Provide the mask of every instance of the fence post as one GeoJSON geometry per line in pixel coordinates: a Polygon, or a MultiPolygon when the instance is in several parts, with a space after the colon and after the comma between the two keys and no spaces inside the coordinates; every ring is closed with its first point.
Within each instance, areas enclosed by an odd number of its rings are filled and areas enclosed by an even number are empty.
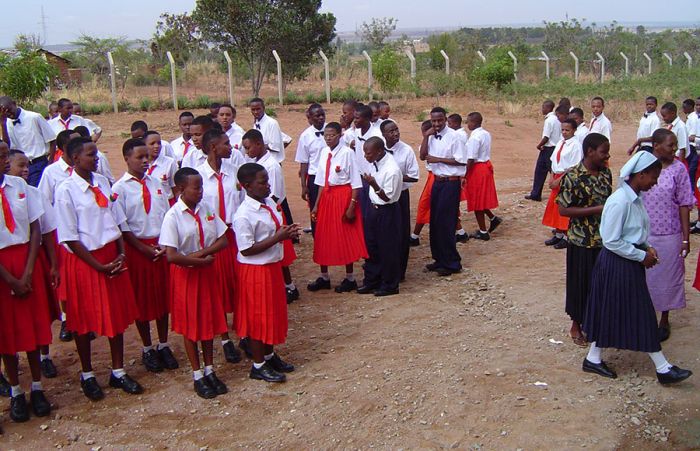
{"type": "Polygon", "coordinates": [[[579,74],[579,58],[574,53],[570,51],[569,53],[572,58],[573,58],[575,67],[574,68],[574,76],[575,82],[578,82],[579,74]]]}
{"type": "Polygon", "coordinates": [[[604,83],[605,73],[605,60],[603,56],[598,52],[596,52],[596,55],[599,59],[600,64],[601,62],[600,82],[600,83],[604,83]]]}
{"type": "Polygon", "coordinates": [[[440,52],[443,57],[445,61],[445,70],[447,75],[451,74],[450,73],[450,59],[449,57],[444,50],[440,50],[440,52]]]}
{"type": "Polygon", "coordinates": [[[230,104],[235,107],[234,100],[234,92],[233,73],[233,69],[232,60],[228,52],[229,51],[224,51],[223,54],[226,60],[227,64],[228,81],[229,97],[230,104]]]}
{"type": "Polygon", "coordinates": [[[282,69],[281,60],[276,50],[272,50],[272,52],[277,64],[278,91],[278,96],[280,104],[283,105],[283,90],[282,73],[282,69]]]}
{"type": "Polygon", "coordinates": [[[369,54],[365,51],[363,51],[362,54],[367,61],[368,67],[368,80],[369,100],[371,101],[373,97],[372,88],[373,83],[372,66],[372,60],[369,54]]]}
{"type": "Polygon", "coordinates": [[[667,59],[669,63],[669,67],[672,67],[673,61],[672,56],[667,53],[663,53],[663,56],[667,59]]]}
{"type": "Polygon", "coordinates": [[[546,79],[549,80],[550,78],[550,59],[547,54],[543,51],[541,51],[541,53],[542,57],[545,62],[546,74],[546,79]]]}
{"type": "Polygon", "coordinates": [[[620,54],[624,60],[625,62],[625,76],[628,77],[629,75],[629,58],[622,52],[620,52],[620,54]]]}
{"type": "Polygon", "coordinates": [[[405,49],[405,53],[409,59],[410,61],[410,74],[412,81],[415,81],[416,75],[416,60],[410,49],[406,48],[408,49],[405,49]]]}
{"type": "Polygon", "coordinates": [[[109,65],[110,71],[110,78],[111,92],[113,108],[114,113],[118,113],[118,106],[116,90],[115,67],[113,57],[111,52],[107,52],[107,57],[109,65]]]}
{"type": "Polygon", "coordinates": [[[652,72],[652,60],[650,56],[645,52],[644,51],[643,55],[646,59],[648,63],[648,74],[651,74],[652,72]]]}
{"type": "Polygon", "coordinates": [[[516,82],[518,79],[517,75],[518,67],[518,62],[516,56],[511,52],[513,51],[508,51],[508,55],[510,56],[513,61],[514,67],[513,69],[514,79],[516,82]]]}
{"type": "Polygon", "coordinates": [[[482,61],[482,62],[486,62],[486,58],[484,54],[479,50],[477,52],[478,55],[482,61]]]}
{"type": "Polygon", "coordinates": [[[327,102],[329,105],[331,102],[331,95],[330,80],[329,61],[327,57],[324,52],[320,49],[319,53],[324,62],[325,82],[325,90],[327,102]]]}
{"type": "Polygon", "coordinates": [[[693,60],[691,56],[688,52],[684,52],[683,54],[687,60],[688,62],[688,68],[692,68],[693,60]]]}
{"type": "Polygon", "coordinates": [[[176,71],[175,61],[170,51],[169,50],[166,54],[170,65],[171,73],[172,96],[173,100],[173,107],[176,112],[178,109],[177,88],[176,71]]]}

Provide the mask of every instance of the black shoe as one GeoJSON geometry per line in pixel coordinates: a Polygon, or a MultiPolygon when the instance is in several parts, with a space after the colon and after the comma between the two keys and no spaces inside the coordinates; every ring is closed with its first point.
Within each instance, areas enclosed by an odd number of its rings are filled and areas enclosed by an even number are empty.
{"type": "Polygon", "coordinates": [[[62,321],[59,335],[59,339],[64,342],[68,342],[73,340],[73,336],[71,332],[67,330],[66,325],[66,321],[62,321]]]}
{"type": "Polygon", "coordinates": [[[545,241],[544,244],[547,246],[552,246],[558,243],[563,239],[554,235],[553,237],[545,241]]]}
{"type": "Polygon", "coordinates": [[[157,351],[164,368],[169,369],[176,369],[180,367],[172,352],[169,346],[158,350],[157,351]]]}
{"type": "Polygon", "coordinates": [[[495,216],[490,221],[490,223],[488,231],[490,233],[496,230],[497,227],[503,222],[502,218],[495,216]]]}
{"type": "Polygon", "coordinates": [[[273,353],[273,358],[266,360],[266,364],[272,368],[275,371],[279,373],[289,373],[294,371],[295,369],[294,365],[288,363],[284,361],[275,353],[273,353]]]}
{"type": "Polygon", "coordinates": [[[364,285],[358,288],[357,289],[357,293],[360,294],[370,294],[374,292],[377,288],[376,286],[372,285],[364,285]]]}
{"type": "Polygon", "coordinates": [[[466,233],[462,234],[456,234],[455,236],[456,242],[460,243],[464,243],[468,242],[470,237],[468,237],[470,236],[466,233]]]}
{"type": "Polygon", "coordinates": [[[245,337],[240,339],[239,343],[239,347],[246,355],[249,359],[252,359],[253,355],[252,356],[252,351],[250,347],[249,341],[247,337],[245,337]]]}
{"type": "Polygon", "coordinates": [[[617,374],[606,365],[602,360],[600,364],[595,364],[591,362],[586,359],[584,359],[582,366],[582,370],[585,372],[594,373],[604,377],[615,379],[617,378],[617,374]]]}
{"type": "Polygon", "coordinates": [[[10,397],[11,395],[11,386],[2,373],[0,373],[0,396],[6,397],[10,397]]]}
{"type": "Polygon", "coordinates": [[[158,373],[163,371],[163,365],[156,350],[152,349],[147,352],[142,352],[142,362],[146,369],[151,372],[158,373]]]}
{"type": "Polygon", "coordinates": [[[692,375],[692,371],[688,370],[682,369],[674,365],[669,370],[667,373],[656,373],[659,383],[664,384],[671,384],[683,381],[692,375]]]}
{"type": "Polygon", "coordinates": [[[425,267],[427,270],[432,272],[436,271],[441,268],[440,267],[437,263],[438,262],[432,262],[434,263],[427,264],[425,267]]]}
{"type": "Polygon", "coordinates": [[[262,367],[258,369],[252,364],[251,369],[249,376],[252,379],[258,380],[262,380],[268,382],[285,382],[287,377],[283,374],[276,371],[268,364],[264,363],[262,367]]]}
{"type": "Polygon", "coordinates": [[[658,329],[659,341],[662,342],[668,340],[670,336],[671,330],[670,332],[670,327],[661,327],[661,325],[658,329]]]}
{"type": "Polygon", "coordinates": [[[239,363],[242,358],[239,350],[235,346],[234,341],[230,341],[223,345],[224,356],[227,362],[232,363],[239,363]]]}
{"type": "Polygon", "coordinates": [[[296,300],[298,300],[300,295],[298,290],[296,287],[293,289],[286,288],[286,296],[287,304],[291,304],[292,303],[296,300]]]}
{"type": "Polygon", "coordinates": [[[208,381],[204,377],[194,381],[194,389],[197,395],[205,399],[211,399],[217,397],[217,392],[213,387],[209,385],[208,381]]]}
{"type": "Polygon", "coordinates": [[[527,201],[528,200],[539,202],[542,200],[541,197],[535,197],[531,194],[529,194],[524,197],[527,201]]]}
{"type": "Polygon", "coordinates": [[[418,238],[409,237],[409,246],[412,247],[416,247],[420,245],[420,239],[418,238]]]}
{"type": "Polygon", "coordinates": [[[482,233],[479,229],[479,231],[474,232],[471,237],[478,240],[489,241],[490,239],[490,235],[487,231],[487,233],[482,233]]]}
{"type": "Polygon", "coordinates": [[[379,289],[374,292],[374,296],[377,297],[381,297],[395,295],[399,293],[399,289],[388,290],[386,289],[379,289]]]}
{"type": "Polygon", "coordinates": [[[40,361],[40,366],[42,374],[45,378],[55,378],[57,375],[57,370],[51,359],[49,358],[40,361]]]}
{"type": "Polygon", "coordinates": [[[110,376],[109,385],[114,388],[118,388],[129,394],[140,394],[144,391],[142,386],[136,381],[126,374],[119,378],[118,378],[112,374],[110,376]]]}
{"type": "Polygon", "coordinates": [[[20,394],[11,398],[10,407],[10,417],[13,421],[18,423],[25,422],[29,420],[29,409],[27,403],[26,398],[24,394],[20,394]]]}
{"type": "Polygon", "coordinates": [[[203,378],[207,381],[208,385],[214,389],[217,395],[222,395],[228,392],[227,386],[216,376],[214,372],[213,372],[203,378]]]}
{"type": "Polygon", "coordinates": [[[357,289],[358,288],[357,283],[356,281],[351,281],[346,278],[341,281],[340,285],[339,285],[335,287],[335,291],[336,293],[340,293],[349,292],[357,289]]]}
{"type": "Polygon", "coordinates": [[[94,341],[97,337],[96,333],[94,332],[90,332],[87,334],[90,341],[94,341]]]}
{"type": "Polygon", "coordinates": [[[104,398],[104,394],[95,377],[91,377],[85,380],[81,378],[81,386],[82,390],[86,397],[93,401],[100,400],[104,398]]]}
{"type": "Polygon", "coordinates": [[[313,282],[308,284],[307,286],[307,290],[313,292],[325,289],[330,289],[331,285],[330,280],[322,279],[324,278],[320,277],[313,282]]]}
{"type": "Polygon", "coordinates": [[[556,243],[552,246],[553,248],[558,250],[565,249],[568,247],[568,240],[564,239],[561,239],[560,241],[556,243]]]}
{"type": "Polygon", "coordinates": [[[30,400],[32,411],[36,417],[41,417],[48,416],[51,412],[51,406],[44,394],[43,390],[32,390],[30,394],[30,400]]]}
{"type": "Polygon", "coordinates": [[[448,276],[461,272],[461,269],[457,270],[452,270],[444,268],[439,268],[435,271],[439,276],[443,277],[448,276]]]}
{"type": "Polygon", "coordinates": [[[700,234],[700,226],[699,228],[697,223],[695,226],[690,228],[690,234],[700,234]]]}

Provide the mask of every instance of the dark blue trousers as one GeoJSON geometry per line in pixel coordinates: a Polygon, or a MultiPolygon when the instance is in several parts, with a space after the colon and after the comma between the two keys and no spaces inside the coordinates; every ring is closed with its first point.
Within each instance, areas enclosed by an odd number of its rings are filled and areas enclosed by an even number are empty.
{"type": "Polygon", "coordinates": [[[688,170],[691,183],[691,187],[694,191],[696,184],[696,173],[698,166],[698,156],[696,147],[692,145],[689,145],[690,151],[689,155],[687,159],[688,165],[688,170]]]}
{"type": "Polygon", "coordinates": [[[461,184],[460,180],[446,181],[439,181],[437,176],[431,191],[430,233],[429,234],[432,257],[440,268],[456,271],[461,269],[461,258],[457,250],[455,232],[459,208],[461,184]]]}
{"type": "Polygon", "coordinates": [[[402,192],[398,202],[401,216],[401,228],[400,232],[401,236],[400,246],[401,268],[401,280],[405,279],[409,255],[411,226],[410,207],[410,197],[409,190],[405,188],[402,192]]]}
{"type": "Polygon", "coordinates": [[[554,146],[550,147],[545,147],[540,151],[537,159],[534,173],[532,190],[530,194],[533,199],[541,200],[542,196],[542,192],[548,173],[551,172],[551,157],[554,150],[554,146]]]}
{"type": "Polygon", "coordinates": [[[384,290],[394,290],[398,289],[401,273],[401,257],[398,251],[401,243],[400,229],[401,225],[401,212],[398,202],[393,204],[378,206],[370,205],[365,222],[365,241],[369,256],[364,265],[364,285],[384,290]]]}
{"type": "Polygon", "coordinates": [[[34,160],[34,163],[30,164],[28,168],[29,172],[28,179],[28,184],[32,186],[37,187],[44,170],[48,165],[48,157],[41,157],[34,160]]]}
{"type": "MultiPolygon", "coordinates": [[[[312,211],[315,205],[318,195],[319,186],[315,184],[315,175],[307,175],[308,198],[309,210],[312,211]]],[[[311,220],[312,236],[315,236],[316,222],[311,220]]]]}
{"type": "Polygon", "coordinates": [[[359,193],[358,197],[358,201],[362,215],[363,219],[367,217],[369,213],[369,209],[371,208],[371,203],[369,197],[369,184],[362,178],[362,187],[359,193]]]}

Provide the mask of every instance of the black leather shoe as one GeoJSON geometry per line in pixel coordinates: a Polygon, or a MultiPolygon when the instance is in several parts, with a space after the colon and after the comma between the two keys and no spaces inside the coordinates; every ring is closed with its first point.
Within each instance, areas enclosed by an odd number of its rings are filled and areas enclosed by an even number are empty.
{"type": "Polygon", "coordinates": [[[252,354],[252,350],[251,350],[249,341],[247,337],[245,337],[240,339],[239,344],[239,348],[245,353],[248,358],[252,359],[253,355],[252,354]]]}
{"type": "Polygon", "coordinates": [[[699,228],[697,222],[696,225],[690,228],[690,234],[700,234],[700,226],[699,228]]]}
{"type": "Polygon", "coordinates": [[[180,367],[172,352],[169,346],[158,350],[158,354],[164,368],[169,369],[176,369],[180,367]]]}
{"type": "Polygon", "coordinates": [[[440,267],[437,262],[432,262],[434,263],[427,264],[425,267],[427,270],[432,272],[437,271],[440,267]]]}
{"type": "Polygon", "coordinates": [[[552,248],[557,250],[566,249],[568,246],[568,240],[564,239],[561,239],[561,240],[553,245],[552,248]]]}
{"type": "Polygon", "coordinates": [[[464,243],[468,242],[470,238],[468,234],[466,233],[462,234],[456,234],[455,236],[456,242],[460,243],[464,243]]]}
{"type": "Polygon", "coordinates": [[[241,360],[241,355],[239,350],[235,346],[234,341],[230,341],[223,345],[223,350],[226,361],[230,363],[239,363],[241,360]]]}
{"type": "Polygon", "coordinates": [[[10,417],[13,421],[18,423],[25,422],[29,420],[29,410],[25,395],[21,394],[11,398],[10,407],[10,417]]]}
{"type": "Polygon", "coordinates": [[[472,238],[479,240],[485,241],[489,241],[490,239],[490,235],[487,231],[487,233],[482,233],[480,230],[473,233],[472,238]]]}
{"type": "Polygon", "coordinates": [[[562,239],[556,236],[553,236],[553,237],[545,241],[544,244],[547,246],[552,246],[556,244],[562,240],[562,239]]]}
{"type": "Polygon", "coordinates": [[[594,373],[604,377],[615,379],[617,378],[617,374],[606,365],[602,360],[600,364],[595,364],[591,362],[586,359],[584,359],[582,366],[584,372],[594,373]]]}
{"type": "Polygon", "coordinates": [[[86,397],[93,401],[100,400],[104,398],[104,394],[95,377],[91,377],[85,380],[81,378],[81,386],[82,390],[86,397]]]}
{"type": "Polygon", "coordinates": [[[529,194],[524,197],[527,201],[528,200],[539,202],[542,200],[540,196],[540,198],[532,196],[533,195],[529,194]]]}
{"type": "Polygon", "coordinates": [[[43,390],[32,390],[30,394],[30,400],[32,411],[36,417],[41,417],[48,416],[51,412],[51,406],[44,394],[43,390]]]}
{"type": "Polygon", "coordinates": [[[420,245],[420,240],[419,238],[415,238],[409,237],[409,246],[412,247],[416,247],[420,245]]]}
{"type": "Polygon", "coordinates": [[[142,352],[142,362],[146,369],[151,372],[158,373],[163,371],[163,366],[161,362],[158,354],[155,349],[152,349],[147,352],[142,352]]]}
{"type": "Polygon", "coordinates": [[[129,394],[140,394],[144,391],[142,386],[138,382],[133,379],[127,374],[119,378],[118,378],[112,374],[110,376],[109,385],[114,388],[118,388],[129,394]]]}
{"type": "Polygon", "coordinates": [[[331,285],[330,280],[326,280],[321,277],[319,277],[313,282],[307,285],[307,290],[313,292],[326,289],[330,289],[331,285]]]}
{"type": "Polygon", "coordinates": [[[377,286],[371,285],[364,285],[357,288],[357,293],[360,294],[370,294],[374,292],[377,288],[377,286]]]}
{"type": "Polygon", "coordinates": [[[358,286],[356,281],[351,281],[346,278],[344,279],[343,279],[339,285],[335,287],[335,292],[338,293],[351,292],[349,291],[357,290],[358,286]]]}
{"type": "Polygon", "coordinates": [[[266,360],[266,364],[272,368],[275,371],[279,373],[289,373],[294,371],[295,369],[294,365],[288,363],[284,361],[275,353],[273,353],[273,357],[269,360],[266,360]]]}
{"type": "Polygon", "coordinates": [[[194,389],[197,395],[205,399],[211,399],[216,397],[217,393],[215,389],[209,385],[208,381],[204,377],[194,381],[194,389]]]}
{"type": "Polygon", "coordinates": [[[674,365],[669,370],[667,373],[656,373],[659,383],[664,384],[671,384],[683,381],[692,375],[692,371],[688,370],[682,369],[674,365]]]}
{"type": "Polygon", "coordinates": [[[266,362],[262,367],[258,369],[252,364],[251,369],[249,376],[252,379],[258,380],[262,380],[268,382],[277,382],[281,383],[286,381],[286,376],[283,374],[276,371],[269,365],[266,362]]]}
{"type": "Polygon", "coordinates": [[[287,304],[291,304],[292,303],[296,300],[298,300],[300,295],[298,290],[296,287],[293,289],[286,289],[286,296],[287,304]]]}
{"type": "Polygon", "coordinates": [[[667,341],[670,337],[670,327],[659,327],[658,329],[658,333],[660,342],[667,341]]]}
{"type": "Polygon", "coordinates": [[[40,361],[40,366],[42,374],[45,378],[55,378],[57,375],[57,370],[51,359],[45,359],[40,361]]]}
{"type": "Polygon", "coordinates": [[[399,289],[388,290],[384,289],[374,290],[374,296],[377,297],[381,297],[394,295],[399,294],[399,289]]]}
{"type": "Polygon", "coordinates": [[[11,386],[2,373],[0,373],[0,396],[6,397],[10,397],[11,393],[11,386]]]}
{"type": "Polygon", "coordinates": [[[67,342],[72,341],[73,337],[71,332],[67,330],[66,325],[66,321],[62,321],[59,335],[59,339],[64,342],[67,342]]]}
{"type": "Polygon", "coordinates": [[[434,271],[438,274],[436,275],[443,277],[448,276],[461,272],[461,268],[460,270],[452,270],[444,268],[439,268],[434,271]]]}
{"type": "Polygon", "coordinates": [[[490,233],[496,230],[496,228],[503,222],[502,218],[495,216],[494,217],[494,218],[490,220],[490,223],[488,231],[490,233]]]}
{"type": "Polygon", "coordinates": [[[214,389],[217,395],[226,394],[228,391],[227,386],[216,376],[214,372],[213,372],[203,378],[207,381],[208,385],[214,389]]]}

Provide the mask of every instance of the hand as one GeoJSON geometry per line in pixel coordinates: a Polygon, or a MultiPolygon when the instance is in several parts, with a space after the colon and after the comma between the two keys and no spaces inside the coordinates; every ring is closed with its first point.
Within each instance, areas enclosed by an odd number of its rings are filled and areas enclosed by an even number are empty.
{"type": "Polygon", "coordinates": [[[627,155],[631,155],[635,152],[636,146],[637,148],[636,144],[635,144],[627,150],[627,155]]]}
{"type": "Polygon", "coordinates": [[[156,261],[165,254],[166,250],[161,248],[157,245],[152,248],[152,255],[153,253],[152,259],[154,262],[156,261]]]}
{"type": "Polygon", "coordinates": [[[429,154],[426,157],[425,161],[428,163],[438,163],[440,162],[438,157],[433,156],[429,154]]]}
{"type": "Polygon", "coordinates": [[[296,223],[291,225],[284,225],[280,227],[275,234],[276,241],[279,242],[289,239],[293,239],[296,235],[297,237],[299,232],[299,227],[296,223]]]}
{"type": "Polygon", "coordinates": [[[378,187],[375,178],[371,175],[367,173],[363,174],[362,173],[362,177],[370,186],[376,190],[378,187]]]}
{"type": "Polygon", "coordinates": [[[552,189],[559,187],[561,182],[561,178],[557,179],[552,178],[549,183],[549,188],[552,189]]]}
{"type": "Polygon", "coordinates": [[[31,291],[31,287],[27,284],[26,280],[23,280],[24,278],[17,279],[12,276],[9,284],[11,289],[15,296],[19,297],[23,297],[27,295],[31,291]]]}
{"type": "Polygon", "coordinates": [[[317,207],[314,207],[311,212],[310,215],[311,221],[316,222],[317,220],[317,207]]]}
{"type": "Polygon", "coordinates": [[[683,258],[685,258],[689,255],[690,251],[690,245],[689,241],[684,241],[682,244],[680,256],[683,258]]]}
{"type": "Polygon", "coordinates": [[[656,254],[656,251],[652,248],[648,248],[644,259],[642,262],[643,266],[648,269],[654,266],[658,263],[658,258],[656,254]]]}
{"type": "Polygon", "coordinates": [[[58,268],[54,266],[50,268],[50,273],[51,287],[55,289],[60,285],[60,272],[58,268]]]}
{"type": "Polygon", "coordinates": [[[346,211],[344,215],[344,219],[348,222],[353,222],[356,218],[355,210],[355,206],[356,202],[351,202],[346,211]]]}
{"type": "Polygon", "coordinates": [[[0,108],[0,121],[1,123],[5,123],[8,117],[8,110],[5,108],[0,108]]]}
{"type": "Polygon", "coordinates": [[[214,256],[212,255],[206,255],[208,256],[204,257],[198,259],[200,263],[199,264],[198,266],[207,266],[213,263],[214,259],[214,256]]]}
{"type": "Polygon", "coordinates": [[[544,144],[539,144],[535,147],[540,151],[542,151],[544,146],[542,145],[544,144]]]}
{"type": "Polygon", "coordinates": [[[436,134],[436,132],[433,127],[431,127],[425,130],[422,130],[422,135],[424,138],[428,138],[429,137],[436,134]]]}
{"type": "Polygon", "coordinates": [[[309,198],[309,190],[307,186],[302,186],[301,195],[301,197],[303,200],[308,202],[309,198]]]}
{"type": "Polygon", "coordinates": [[[355,150],[355,140],[353,140],[350,144],[350,146],[349,147],[354,150],[355,150]]]}

